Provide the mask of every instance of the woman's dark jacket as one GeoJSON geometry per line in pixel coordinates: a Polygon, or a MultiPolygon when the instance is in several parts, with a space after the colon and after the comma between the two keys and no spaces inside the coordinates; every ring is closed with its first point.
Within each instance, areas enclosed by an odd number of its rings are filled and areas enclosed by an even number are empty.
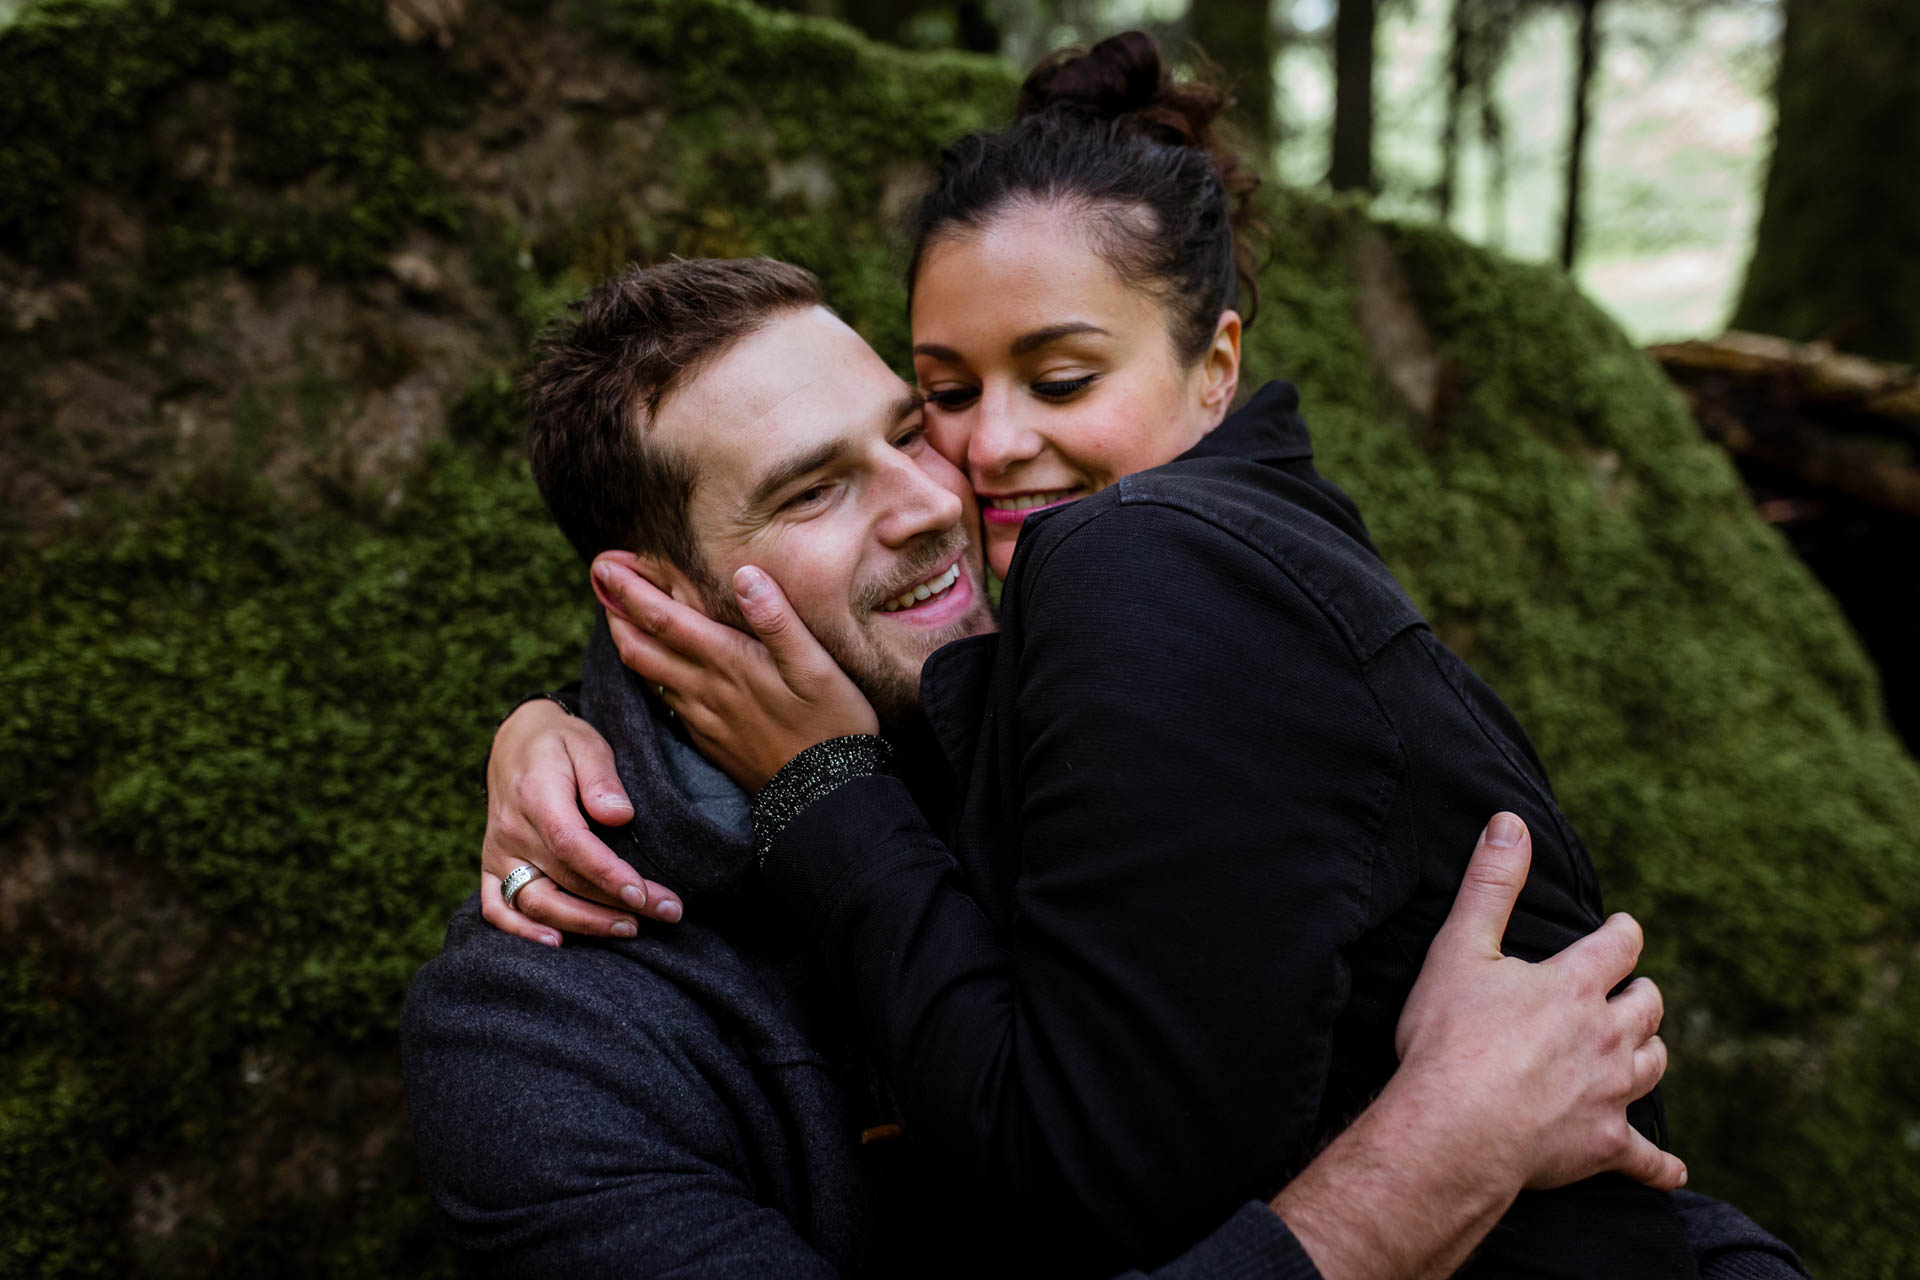
{"type": "MultiPolygon", "coordinates": [[[[1395,1021],[1487,818],[1502,808],[1523,816],[1533,833],[1533,867],[1504,944],[1508,953],[1539,961],[1599,926],[1604,916],[1593,869],[1522,729],[1490,688],[1437,640],[1375,552],[1353,503],[1316,473],[1292,387],[1273,383],[1184,457],[1027,523],[1005,588],[1000,632],[937,652],[922,677],[927,717],[964,795],[943,840],[894,777],[855,778],[809,807],[769,845],[765,873],[817,933],[833,977],[851,980],[911,1132],[968,1161],[1006,1196],[980,1212],[1041,1223],[1076,1269],[1146,1265],[1174,1253],[1249,1197],[1269,1195],[1356,1115],[1393,1073],[1395,1021]]],[[[1671,1199],[1610,1174],[1554,1192],[1524,1194],[1483,1247],[1470,1275],[1689,1277],[1695,1269],[1671,1199]]],[[[1660,1139],[1657,1096],[1634,1108],[1636,1126],[1660,1139]]]]}
{"type": "MultiPolygon", "coordinates": [[[[862,1143],[860,1133],[881,1118],[864,1055],[844,1028],[839,999],[813,981],[754,879],[745,795],[676,736],[619,660],[603,621],[588,647],[580,712],[608,739],[638,817],[599,835],[640,870],[673,883],[688,903],[689,919],[670,927],[642,919],[636,939],[576,939],[552,949],[491,928],[472,897],[454,914],[443,951],[420,970],[409,991],[401,1026],[408,1106],[421,1171],[469,1274],[559,1280],[658,1274],[693,1280],[856,1276],[945,1277],[1034,1274],[1018,1241],[957,1217],[955,1178],[910,1142],[862,1143]]],[[[1319,1274],[1284,1224],[1263,1203],[1240,1204],[1151,1280],[1313,1280],[1319,1274]]]]}

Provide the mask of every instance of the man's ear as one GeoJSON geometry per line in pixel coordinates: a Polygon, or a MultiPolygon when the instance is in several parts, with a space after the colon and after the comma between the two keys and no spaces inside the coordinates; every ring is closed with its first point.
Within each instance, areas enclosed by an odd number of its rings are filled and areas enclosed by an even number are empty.
{"type": "Polygon", "coordinates": [[[1238,387],[1241,357],[1242,319],[1236,311],[1226,310],[1221,313],[1212,342],[1202,357],[1200,392],[1202,405],[1211,425],[1217,426],[1232,408],[1238,387]]]}
{"type": "Polygon", "coordinates": [[[684,571],[658,555],[644,555],[626,551],[604,551],[594,558],[590,579],[593,591],[602,606],[631,619],[631,610],[626,607],[617,591],[611,591],[597,571],[601,563],[612,563],[637,575],[676,601],[705,614],[707,610],[702,597],[684,571]]]}

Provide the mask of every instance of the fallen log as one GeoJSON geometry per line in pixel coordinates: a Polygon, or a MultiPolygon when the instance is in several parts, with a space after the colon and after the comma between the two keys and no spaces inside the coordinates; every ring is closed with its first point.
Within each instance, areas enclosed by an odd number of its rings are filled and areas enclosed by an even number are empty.
{"type": "Polygon", "coordinates": [[[1682,385],[1702,374],[1719,374],[1743,381],[1791,384],[1808,402],[1845,407],[1896,424],[1920,426],[1920,368],[1882,362],[1835,351],[1828,343],[1797,343],[1771,336],[1731,331],[1718,338],[1656,345],[1648,350],[1682,385]]]}
{"type": "Polygon", "coordinates": [[[1790,473],[1810,489],[1849,498],[1920,521],[1920,369],[1842,354],[1823,344],[1800,344],[1762,335],[1730,333],[1719,338],[1658,345],[1649,350],[1687,397],[1702,432],[1739,457],[1790,473]]]}

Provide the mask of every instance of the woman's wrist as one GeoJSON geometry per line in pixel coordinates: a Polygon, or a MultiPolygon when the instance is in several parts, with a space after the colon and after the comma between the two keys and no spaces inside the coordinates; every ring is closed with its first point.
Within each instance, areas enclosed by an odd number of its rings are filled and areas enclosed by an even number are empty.
{"type": "Polygon", "coordinates": [[[856,734],[829,739],[804,749],[779,769],[755,797],[752,808],[755,862],[764,868],[767,851],[791,823],[810,805],[855,778],[892,773],[892,749],[885,739],[873,734],[856,734]]]}
{"type": "Polygon", "coordinates": [[[531,705],[537,703],[551,703],[565,718],[577,718],[578,714],[575,698],[579,686],[570,686],[559,690],[547,690],[530,693],[516,701],[498,720],[480,769],[481,793],[483,800],[489,797],[490,789],[488,780],[497,745],[502,732],[513,718],[531,705]]]}

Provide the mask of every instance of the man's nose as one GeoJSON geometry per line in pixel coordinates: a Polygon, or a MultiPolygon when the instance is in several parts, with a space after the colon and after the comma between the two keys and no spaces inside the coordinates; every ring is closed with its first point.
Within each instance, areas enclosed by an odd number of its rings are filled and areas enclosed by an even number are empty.
{"type": "Polygon", "coordinates": [[[974,417],[974,430],[968,445],[967,459],[970,475],[981,479],[999,477],[1037,456],[1043,445],[1042,437],[1029,425],[1024,398],[1011,388],[998,388],[991,394],[983,394],[974,417]]]}
{"type": "MultiPolygon", "coordinates": [[[[958,526],[964,515],[964,500],[949,486],[941,483],[922,458],[899,454],[889,470],[883,509],[878,525],[880,540],[888,546],[900,546],[930,532],[943,533],[958,526]]],[[[950,465],[939,459],[940,468],[952,472],[950,465]]]]}

